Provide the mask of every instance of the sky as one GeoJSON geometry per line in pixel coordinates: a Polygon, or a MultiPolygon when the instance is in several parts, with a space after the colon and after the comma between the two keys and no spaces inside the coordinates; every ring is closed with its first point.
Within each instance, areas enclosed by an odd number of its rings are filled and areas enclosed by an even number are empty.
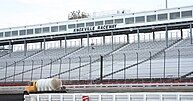
{"type": "MultiPolygon", "coordinates": [[[[153,10],[164,9],[165,7],[165,1],[167,0],[0,0],[0,29],[21,26],[37,24],[40,24],[52,22],[66,21],[68,19],[68,15],[70,12],[80,10],[87,13],[93,14],[93,12],[99,12],[117,10],[128,10],[131,12],[137,12],[153,10]]],[[[193,6],[193,0],[168,0],[168,8],[187,6],[193,6]]]]}

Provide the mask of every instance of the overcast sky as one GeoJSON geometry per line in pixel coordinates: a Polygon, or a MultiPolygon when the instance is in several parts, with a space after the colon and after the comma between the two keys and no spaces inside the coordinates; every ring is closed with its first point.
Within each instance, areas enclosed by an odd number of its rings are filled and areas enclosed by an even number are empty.
{"type": "MultiPolygon", "coordinates": [[[[19,26],[23,26],[28,25],[45,23],[52,22],[63,21],[67,20],[68,14],[72,11],[76,10],[80,10],[89,13],[104,11],[113,10],[121,10],[125,9],[126,10],[130,10],[131,12],[135,12],[153,10],[161,9],[165,8],[165,0],[0,0],[0,28],[12,27],[19,26]]],[[[192,6],[193,4],[193,0],[168,0],[168,8],[178,7],[185,6],[192,6]]]]}

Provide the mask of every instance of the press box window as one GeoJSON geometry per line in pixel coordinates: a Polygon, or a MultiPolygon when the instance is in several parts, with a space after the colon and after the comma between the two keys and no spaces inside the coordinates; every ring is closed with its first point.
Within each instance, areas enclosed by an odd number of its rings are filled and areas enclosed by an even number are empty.
{"type": "Polygon", "coordinates": [[[168,20],[168,16],[166,12],[165,14],[158,14],[158,19],[159,21],[168,20]]]}
{"type": "Polygon", "coordinates": [[[3,32],[0,32],[0,37],[3,37],[3,32]]]}
{"type": "Polygon", "coordinates": [[[95,21],[95,26],[103,25],[103,21],[97,21],[96,23],[95,21]]]}
{"type": "Polygon", "coordinates": [[[35,30],[35,34],[37,34],[41,33],[41,28],[36,28],[35,30]]]}
{"type": "Polygon", "coordinates": [[[113,20],[105,20],[105,24],[113,24],[113,20]]]}
{"type": "Polygon", "coordinates": [[[66,25],[62,25],[60,26],[59,27],[59,31],[66,31],[66,25]]]}
{"type": "Polygon", "coordinates": [[[75,28],[75,24],[70,24],[69,26],[68,24],[68,29],[72,29],[75,28]]]}
{"type": "Polygon", "coordinates": [[[11,36],[11,32],[9,31],[10,32],[5,32],[5,37],[10,37],[11,36]]]}
{"type": "Polygon", "coordinates": [[[138,16],[140,17],[136,17],[135,20],[136,23],[140,23],[145,22],[145,16],[138,16]]]}
{"type": "Polygon", "coordinates": [[[18,36],[18,31],[12,31],[12,36],[18,36]]]}
{"type": "Polygon", "coordinates": [[[26,30],[20,30],[19,33],[21,35],[26,35],[26,30]]]}
{"type": "Polygon", "coordinates": [[[58,26],[54,26],[52,27],[51,28],[51,32],[58,32],[58,26]]]}
{"type": "Polygon", "coordinates": [[[33,34],[33,29],[28,29],[27,31],[27,35],[33,34]]]}
{"type": "Polygon", "coordinates": [[[78,25],[77,23],[77,28],[84,27],[84,23],[79,23],[78,25]]]}
{"type": "Polygon", "coordinates": [[[134,17],[130,17],[132,18],[125,18],[125,23],[128,24],[133,24],[134,22],[134,17]]]}
{"type": "Polygon", "coordinates": [[[43,29],[43,33],[47,33],[50,32],[50,28],[48,27],[44,27],[43,29]]]}
{"type": "Polygon", "coordinates": [[[181,14],[182,18],[187,18],[192,17],[192,10],[188,11],[182,11],[181,13],[182,15],[181,14]]]}
{"type": "Polygon", "coordinates": [[[117,24],[118,23],[123,23],[123,19],[115,19],[115,23],[117,24]]]}
{"type": "Polygon", "coordinates": [[[147,18],[147,22],[151,22],[156,21],[156,15],[148,15],[147,18]]]}
{"type": "Polygon", "coordinates": [[[85,26],[94,26],[94,22],[89,22],[85,24],[87,25],[85,26]]]}
{"type": "Polygon", "coordinates": [[[180,12],[173,12],[175,13],[170,13],[170,19],[176,19],[180,18],[180,12]]]}

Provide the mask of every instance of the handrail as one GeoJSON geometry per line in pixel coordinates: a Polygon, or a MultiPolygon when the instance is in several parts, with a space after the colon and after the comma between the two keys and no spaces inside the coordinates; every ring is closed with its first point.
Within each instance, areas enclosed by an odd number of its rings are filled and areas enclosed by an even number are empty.
{"type": "MultiPolygon", "coordinates": [[[[98,58],[96,59],[90,63],[85,64],[71,69],[69,70],[67,70],[63,72],[56,74],[53,75],[46,78],[49,78],[54,77],[62,74],[76,70],[85,66],[88,66],[89,65],[97,62],[100,61],[100,58],[98,58]]],[[[104,57],[111,56],[109,55],[113,53],[114,52],[115,52],[123,47],[128,46],[126,45],[131,45],[128,43],[126,43],[122,45],[114,50],[111,51],[103,56],[104,57]]]]}
{"type": "MultiPolygon", "coordinates": [[[[167,47],[166,47],[153,55],[146,59],[140,62],[136,63],[133,64],[124,68],[118,70],[105,75],[102,77],[103,78],[107,77],[120,72],[135,66],[143,63],[151,59],[155,58],[165,52],[165,50],[169,49],[171,47],[182,40],[184,39],[178,39],[178,40],[171,44],[167,47]]],[[[98,78],[94,80],[95,82],[101,79],[101,78],[98,78]]]]}
{"type": "Polygon", "coordinates": [[[10,64],[5,67],[0,68],[0,70],[1,70],[8,67],[12,66],[16,63],[22,62],[22,61],[31,57],[43,51],[44,50],[39,50],[37,51],[32,54],[28,55],[28,56],[21,59],[10,64]]]}
{"type": "Polygon", "coordinates": [[[81,49],[83,48],[83,46],[75,50],[60,57],[46,64],[45,64],[42,66],[34,67],[36,68],[25,70],[27,71],[20,72],[16,74],[11,75],[0,79],[1,80],[2,80],[13,77],[19,75],[23,74],[24,73],[29,72],[33,70],[35,70],[41,68],[42,68],[55,62],[61,59],[74,53],[75,52],[76,52],[81,49]]]}

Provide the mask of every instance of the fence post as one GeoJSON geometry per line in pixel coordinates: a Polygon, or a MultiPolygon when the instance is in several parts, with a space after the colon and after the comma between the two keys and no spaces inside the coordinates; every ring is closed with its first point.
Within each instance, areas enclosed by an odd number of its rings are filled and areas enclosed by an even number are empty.
{"type": "Polygon", "coordinates": [[[89,68],[89,80],[91,81],[92,76],[91,71],[92,73],[91,66],[92,66],[91,63],[92,59],[91,61],[91,56],[89,54],[89,61],[90,59],[89,63],[90,61],[89,65],[90,63],[89,68]]]}
{"type": "Polygon", "coordinates": [[[60,61],[59,70],[59,78],[60,80],[60,76],[62,64],[62,59],[60,57],[60,61]]]}
{"type": "Polygon", "coordinates": [[[137,80],[138,78],[138,52],[136,52],[137,58],[137,80]]]}
{"type": "Polygon", "coordinates": [[[69,73],[68,80],[70,80],[70,77],[71,73],[70,75],[71,63],[71,58],[69,58],[69,73]]]}
{"type": "Polygon", "coordinates": [[[33,71],[34,61],[32,59],[32,66],[31,77],[31,82],[33,78],[33,71]]]}
{"type": "Polygon", "coordinates": [[[150,56],[150,75],[149,73],[150,77],[150,81],[151,79],[152,72],[151,74],[152,71],[151,68],[152,70],[151,63],[151,52],[149,52],[150,56]]]}
{"type": "Polygon", "coordinates": [[[50,76],[51,78],[52,70],[52,59],[50,59],[51,63],[50,61],[50,76]]]}
{"type": "MultiPolygon", "coordinates": [[[[125,53],[123,53],[124,57],[124,68],[126,68],[126,57],[125,53]]],[[[124,69],[124,80],[126,80],[126,69],[124,69]]]]}
{"type": "Polygon", "coordinates": [[[180,50],[178,48],[178,79],[180,76],[180,50]]]}
{"type": "Polygon", "coordinates": [[[101,54],[100,59],[100,81],[102,84],[103,78],[103,56],[101,54]]]}
{"type": "Polygon", "coordinates": [[[24,79],[24,70],[25,62],[23,60],[23,64],[22,73],[22,83],[24,79]]]}
{"type": "Polygon", "coordinates": [[[6,63],[5,74],[5,84],[7,81],[6,82],[7,79],[7,61],[6,63]]]}
{"type": "Polygon", "coordinates": [[[166,52],[164,50],[164,79],[166,76],[166,52]]]}
{"type": "Polygon", "coordinates": [[[15,82],[15,78],[16,66],[16,62],[14,60],[14,73],[13,78],[13,82],[15,82]]]}
{"type": "Polygon", "coordinates": [[[81,70],[81,57],[79,57],[79,80],[80,82],[81,70]]]}
{"type": "MultiPolygon", "coordinates": [[[[112,61],[111,59],[112,63],[111,65],[112,65],[112,74],[114,70],[113,69],[114,69],[113,66],[114,68],[113,64],[114,60],[113,62],[114,58],[113,54],[111,55],[112,57],[112,61]]],[[[112,75],[112,80],[113,78],[113,73],[112,75]]]]}
{"type": "Polygon", "coordinates": [[[41,60],[41,70],[40,75],[40,79],[42,79],[42,74],[43,70],[42,72],[43,64],[43,60],[41,60]]]}

